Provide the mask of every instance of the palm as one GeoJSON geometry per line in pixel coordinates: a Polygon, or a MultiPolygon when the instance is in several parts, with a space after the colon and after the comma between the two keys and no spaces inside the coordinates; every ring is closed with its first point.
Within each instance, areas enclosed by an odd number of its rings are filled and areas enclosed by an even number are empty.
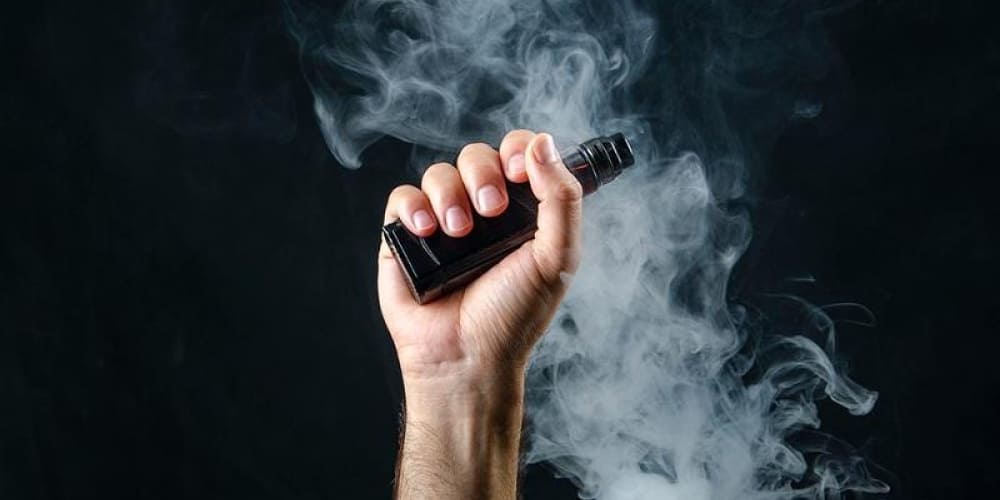
{"type": "MultiPolygon", "coordinates": [[[[418,305],[411,301],[386,299],[393,294],[383,288],[389,280],[380,280],[380,295],[386,323],[395,343],[400,357],[417,366],[434,366],[463,359],[485,356],[492,359],[511,359],[527,353],[523,352],[541,332],[539,325],[547,323],[548,317],[536,319],[540,311],[547,309],[549,301],[538,271],[532,243],[528,242],[492,268],[468,286],[436,301],[423,305],[418,305]]],[[[382,273],[400,273],[399,268],[382,268],[382,273]]]]}
{"type": "Polygon", "coordinates": [[[447,164],[433,164],[424,173],[420,188],[403,184],[392,191],[387,203],[384,223],[400,220],[414,234],[424,238],[440,230],[452,237],[462,238],[472,229],[467,210],[473,201],[480,216],[498,217],[506,207],[497,197],[502,196],[495,188],[493,203],[486,203],[481,194],[508,181],[518,183],[528,182],[535,198],[539,199],[536,238],[527,242],[469,285],[431,303],[418,305],[410,294],[402,272],[385,242],[381,246],[379,262],[379,301],[383,316],[394,341],[404,375],[461,373],[483,361],[506,363],[525,363],[531,347],[551,319],[566,287],[565,273],[574,271],[579,260],[579,222],[582,187],[562,163],[551,136],[521,130],[508,133],[498,151],[485,144],[468,144],[458,156],[457,168],[447,164]],[[521,169],[514,167],[520,157],[521,169]]]}

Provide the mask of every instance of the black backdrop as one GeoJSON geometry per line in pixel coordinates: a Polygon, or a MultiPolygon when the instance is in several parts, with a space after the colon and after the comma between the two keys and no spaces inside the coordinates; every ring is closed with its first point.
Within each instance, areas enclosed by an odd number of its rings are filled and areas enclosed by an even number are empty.
{"type": "MultiPolygon", "coordinates": [[[[360,171],[345,170],[330,159],[311,115],[311,97],[299,73],[295,46],[283,32],[278,4],[210,1],[206,2],[135,2],[115,7],[68,1],[4,6],[0,116],[3,219],[0,279],[0,498],[385,498],[391,489],[400,389],[393,354],[373,303],[373,257],[384,192],[413,175],[400,166],[406,147],[385,140],[360,171]]],[[[766,155],[767,173],[755,179],[758,237],[738,270],[734,290],[758,290],[796,273],[815,276],[812,300],[855,300],[873,309],[879,325],[843,333],[841,348],[857,380],[882,393],[874,413],[858,419],[824,407],[825,428],[860,447],[894,487],[893,498],[948,499],[990,495],[998,489],[998,403],[996,263],[994,151],[1000,82],[1000,42],[984,8],[936,0],[863,2],[831,16],[826,23],[850,77],[851,104],[833,131],[802,123],[789,127],[766,155]]],[[[572,487],[533,467],[525,487],[526,498],[574,498],[572,487]]]]}

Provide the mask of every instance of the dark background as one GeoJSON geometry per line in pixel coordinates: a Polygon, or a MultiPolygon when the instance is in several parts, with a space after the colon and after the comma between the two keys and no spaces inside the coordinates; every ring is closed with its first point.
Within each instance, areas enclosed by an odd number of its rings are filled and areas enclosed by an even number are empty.
{"type": "MultiPolygon", "coordinates": [[[[374,254],[384,192],[413,175],[398,164],[405,145],[384,141],[361,171],[346,170],[333,162],[314,123],[309,92],[276,3],[210,2],[135,2],[113,8],[75,1],[6,6],[2,15],[3,79],[0,83],[2,242],[0,257],[0,498],[386,498],[391,490],[399,405],[399,386],[393,354],[374,304],[374,254]]],[[[927,0],[864,2],[829,16],[825,22],[847,75],[851,97],[834,129],[793,122],[764,154],[768,168],[752,185],[758,238],[737,271],[735,293],[751,295],[791,276],[812,275],[817,281],[805,295],[816,302],[854,300],[871,308],[878,326],[842,331],[840,349],[856,379],[882,394],[872,415],[854,418],[824,406],[824,428],[859,447],[894,487],[893,498],[946,499],[992,496],[1000,485],[998,406],[996,253],[995,121],[1000,109],[1000,45],[992,17],[983,7],[927,0]]],[[[573,488],[532,467],[525,486],[526,498],[574,498],[573,488]]]]}

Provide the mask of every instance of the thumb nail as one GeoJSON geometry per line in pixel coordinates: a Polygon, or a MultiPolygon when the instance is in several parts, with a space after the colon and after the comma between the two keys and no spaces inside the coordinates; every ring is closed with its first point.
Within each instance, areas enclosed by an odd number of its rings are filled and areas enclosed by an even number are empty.
{"type": "Polygon", "coordinates": [[[551,135],[545,134],[542,136],[537,144],[536,157],[542,165],[549,165],[557,163],[561,161],[560,155],[557,150],[553,139],[551,135]]]}

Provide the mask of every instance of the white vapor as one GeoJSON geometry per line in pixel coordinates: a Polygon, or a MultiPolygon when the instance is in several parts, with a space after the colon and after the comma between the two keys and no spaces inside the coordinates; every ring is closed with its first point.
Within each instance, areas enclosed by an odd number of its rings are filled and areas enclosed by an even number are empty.
{"type": "MultiPolygon", "coordinates": [[[[622,131],[633,141],[638,165],[585,202],[583,264],[552,327],[534,352],[528,378],[528,463],[545,462],[579,486],[581,498],[666,500],[836,498],[843,492],[878,493],[888,488],[868,475],[864,463],[830,438],[792,439],[819,424],[815,400],[828,397],[854,415],[870,412],[877,395],[854,383],[831,361],[834,327],[823,310],[794,300],[809,320],[798,336],[752,333],[741,309],[729,303],[726,292],[730,272],[749,242],[751,230],[746,212],[724,208],[743,194],[745,154],[726,97],[773,105],[783,119],[814,119],[825,107],[802,96],[789,97],[783,70],[824,47],[809,19],[831,5],[770,0],[758,3],[683,1],[657,3],[657,18],[631,0],[355,0],[336,10],[288,0],[289,26],[302,49],[303,70],[314,94],[316,115],[331,152],[345,167],[360,167],[362,151],[386,135],[430,149],[455,151],[468,141],[498,142],[508,129],[523,128],[551,132],[564,146],[598,135],[622,131]],[[822,347],[811,337],[824,335],[822,347]]],[[[760,112],[760,128],[774,121],[775,113],[760,112]]],[[[815,62],[805,72],[823,73],[815,62]]]]}

